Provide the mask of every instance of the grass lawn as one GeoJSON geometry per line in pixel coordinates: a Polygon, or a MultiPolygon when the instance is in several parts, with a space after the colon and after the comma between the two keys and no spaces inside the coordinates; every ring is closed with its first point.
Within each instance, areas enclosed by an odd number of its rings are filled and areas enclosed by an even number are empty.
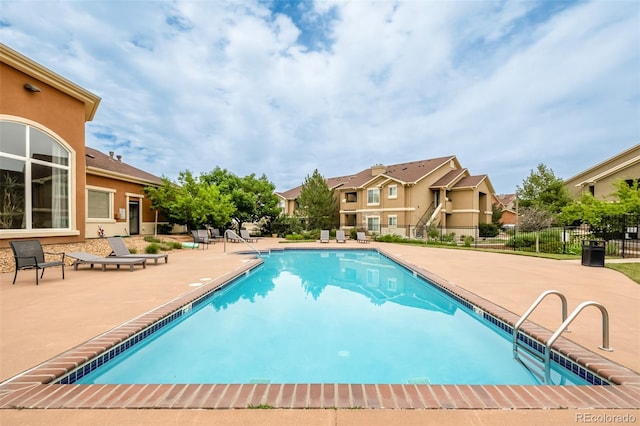
{"type": "Polygon", "coordinates": [[[637,283],[640,284],[640,263],[604,263],[607,268],[613,269],[620,272],[624,274],[637,283]]]}

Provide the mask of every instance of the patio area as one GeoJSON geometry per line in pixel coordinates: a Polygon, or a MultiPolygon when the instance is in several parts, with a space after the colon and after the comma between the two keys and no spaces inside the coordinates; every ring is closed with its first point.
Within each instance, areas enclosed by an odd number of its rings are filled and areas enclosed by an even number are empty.
{"type": "MultiPolygon", "coordinates": [[[[157,307],[196,291],[202,283],[225,278],[244,269],[251,260],[251,256],[234,254],[249,249],[245,245],[231,244],[218,243],[205,250],[177,250],[170,253],[169,262],[130,272],[127,268],[103,272],[98,268],[67,269],[64,281],[55,268],[49,269],[37,287],[32,272],[20,272],[15,285],[11,284],[13,272],[0,275],[0,380],[5,380],[48,360],[157,307]]],[[[602,343],[602,317],[599,310],[587,308],[570,327],[572,332],[564,336],[576,344],[631,370],[640,371],[640,285],[613,270],[580,266],[580,261],[560,261],[491,253],[372,243],[363,248],[380,248],[390,255],[435,275],[450,286],[465,289],[518,315],[522,314],[544,290],[557,289],[567,296],[569,312],[582,302],[593,299],[606,307],[610,318],[610,344],[614,351],[607,353],[596,348],[602,343]]],[[[588,416],[629,414],[639,418],[638,405],[623,409],[597,410],[615,406],[599,401],[593,404],[577,410],[536,409],[535,405],[508,406],[503,409],[473,409],[474,405],[442,407],[427,410],[369,409],[366,401],[358,410],[336,410],[332,409],[298,410],[240,409],[246,405],[240,404],[233,409],[181,409],[173,408],[146,410],[122,409],[0,409],[1,425],[26,424],[241,424],[422,424],[429,422],[440,424],[538,424],[543,420],[551,424],[579,423],[588,416]]],[[[529,319],[553,332],[560,323],[560,302],[556,297],[544,301],[529,319]]],[[[341,248],[345,245],[312,243],[282,244],[277,239],[265,238],[254,244],[258,249],[312,246],[320,248],[341,248]]],[[[634,385],[627,391],[640,399],[640,388],[634,385]]],[[[348,241],[347,246],[357,246],[356,241],[348,241]]],[[[0,393],[0,402],[8,396],[0,393]]]]}

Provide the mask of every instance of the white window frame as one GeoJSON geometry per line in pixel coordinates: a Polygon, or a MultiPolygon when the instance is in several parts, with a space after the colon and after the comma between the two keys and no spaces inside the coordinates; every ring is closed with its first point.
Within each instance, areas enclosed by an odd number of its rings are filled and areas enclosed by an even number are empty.
{"type": "Polygon", "coordinates": [[[378,216],[369,216],[365,219],[367,219],[367,230],[370,232],[380,233],[380,217],[378,216]],[[375,221],[375,225],[371,223],[375,221]]]}
{"type": "Polygon", "coordinates": [[[389,185],[388,188],[388,198],[391,199],[397,199],[398,196],[397,185],[389,185]]]}
{"type": "Polygon", "coordinates": [[[88,223],[99,223],[97,222],[115,223],[116,221],[114,215],[114,195],[116,190],[109,188],[87,185],[86,188],[86,212],[85,216],[88,223]],[[89,216],[89,191],[100,192],[109,194],[109,208],[108,217],[104,218],[94,218],[89,216]]]}
{"type": "Polygon", "coordinates": [[[397,215],[389,215],[388,218],[388,227],[392,228],[396,228],[397,226],[397,215]]]}
{"type": "Polygon", "coordinates": [[[369,188],[371,189],[367,189],[367,204],[368,206],[375,205],[379,205],[380,203],[380,188],[369,188]],[[372,199],[376,199],[377,197],[377,201],[375,200],[372,201],[372,199]],[[376,195],[374,197],[374,194],[378,194],[376,195]]]}
{"type": "Polygon", "coordinates": [[[76,185],[75,178],[75,159],[74,150],[66,143],[62,137],[33,121],[9,115],[0,114],[0,122],[17,124],[25,127],[25,152],[20,155],[14,154],[0,150],[0,156],[9,159],[20,161],[24,163],[24,210],[25,228],[0,229],[0,237],[5,238],[23,238],[27,236],[56,236],[79,235],[78,231],[74,229],[76,225],[75,216],[75,205],[72,201],[76,185]],[[34,212],[32,186],[34,182],[32,175],[32,169],[34,165],[38,165],[66,172],[66,202],[58,206],[65,214],[66,226],[45,228],[41,227],[34,227],[33,222],[34,212]],[[38,159],[31,157],[31,128],[42,133],[67,154],[67,165],[59,164],[38,159]]]}

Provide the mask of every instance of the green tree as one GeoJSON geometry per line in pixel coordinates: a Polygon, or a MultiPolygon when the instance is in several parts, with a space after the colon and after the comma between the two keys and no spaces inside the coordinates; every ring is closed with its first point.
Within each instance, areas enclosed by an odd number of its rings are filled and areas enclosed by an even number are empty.
{"type": "Polygon", "coordinates": [[[178,224],[185,224],[190,229],[202,228],[207,224],[214,224],[227,223],[234,208],[230,197],[221,193],[217,186],[205,183],[194,177],[189,170],[180,172],[176,186],[164,178],[160,188],[146,188],[145,193],[152,201],[152,206],[164,212],[171,223],[178,224]]]}
{"type": "Polygon", "coordinates": [[[574,201],[563,208],[559,216],[562,223],[572,225],[577,225],[583,223],[591,225],[597,228],[602,226],[603,219],[609,216],[615,216],[623,214],[640,214],[640,189],[637,181],[630,185],[625,180],[618,180],[613,183],[615,191],[609,195],[608,199],[604,200],[596,198],[589,192],[584,192],[579,199],[574,201]]]}
{"type": "Polygon", "coordinates": [[[235,208],[230,215],[239,231],[244,223],[257,223],[261,221],[271,221],[275,219],[280,212],[278,205],[278,198],[275,194],[275,185],[269,181],[264,174],[259,179],[253,174],[244,177],[240,177],[220,167],[216,167],[211,173],[201,175],[203,182],[219,187],[221,193],[229,195],[232,202],[235,208]]]}
{"type": "Polygon", "coordinates": [[[554,215],[558,214],[567,205],[571,202],[571,198],[564,184],[563,180],[557,177],[551,169],[540,163],[537,167],[536,171],[532,170],[529,176],[522,182],[522,187],[518,186],[517,190],[520,206],[524,208],[533,207],[547,211],[554,215]]]}
{"type": "Polygon", "coordinates": [[[307,176],[302,186],[300,194],[297,199],[298,206],[295,213],[300,217],[306,219],[307,230],[312,229],[329,229],[337,227],[339,223],[338,209],[334,195],[334,191],[329,188],[325,179],[316,169],[311,176],[307,176]]]}
{"type": "Polygon", "coordinates": [[[143,190],[146,196],[151,202],[151,208],[157,210],[162,217],[166,218],[170,224],[180,224],[181,220],[175,215],[173,213],[171,209],[171,204],[175,201],[179,188],[176,184],[172,182],[167,178],[163,176],[161,184],[157,187],[146,186],[143,190]]]}

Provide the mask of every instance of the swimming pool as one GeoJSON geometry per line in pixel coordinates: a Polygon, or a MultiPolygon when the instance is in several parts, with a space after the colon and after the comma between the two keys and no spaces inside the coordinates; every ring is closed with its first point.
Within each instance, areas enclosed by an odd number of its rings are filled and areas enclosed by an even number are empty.
{"type": "MultiPolygon", "coordinates": [[[[95,368],[75,372],[60,382],[91,383],[397,383],[478,385],[483,384],[539,384],[535,362],[521,363],[513,359],[510,335],[506,326],[496,320],[487,320],[485,312],[448,294],[375,250],[286,250],[272,253],[265,257],[263,265],[222,289],[181,310],[180,317],[126,347],[117,354],[96,362],[95,368]]],[[[585,380],[556,365],[551,383],[586,384],[585,380]]]]}
{"type": "MultiPolygon", "coordinates": [[[[551,359],[587,378],[590,383],[598,384],[603,377],[612,386],[461,385],[309,383],[197,384],[75,384],[76,380],[139,343],[206,301],[214,292],[250,272],[261,264],[261,260],[243,256],[242,265],[225,267],[224,272],[212,278],[200,278],[201,285],[100,334],[0,383],[0,409],[38,408],[95,409],[138,409],[171,408],[209,410],[216,409],[265,408],[334,409],[347,408],[398,409],[479,409],[485,410],[540,409],[638,409],[639,374],[563,337],[557,340],[551,359]]],[[[512,326],[521,316],[476,294],[459,285],[407,261],[395,245],[371,243],[370,248],[382,253],[428,281],[479,316],[510,334],[512,326]]],[[[543,327],[527,321],[520,335],[538,347],[544,347],[544,341],[554,333],[543,327]]],[[[326,247],[322,245],[297,245],[272,246],[271,250],[294,250],[326,247]]],[[[200,254],[209,261],[224,263],[226,256],[205,251],[200,254]]],[[[194,266],[197,276],[211,276],[206,267],[194,266]]],[[[184,253],[183,267],[196,260],[192,258],[195,253],[184,253]]],[[[423,253],[421,248],[403,247],[403,251],[423,253]]],[[[362,247],[346,244],[344,249],[357,249],[362,247]]],[[[128,280],[128,284],[135,285],[135,280],[128,280]]],[[[161,280],[153,284],[164,284],[161,280]]]]}

